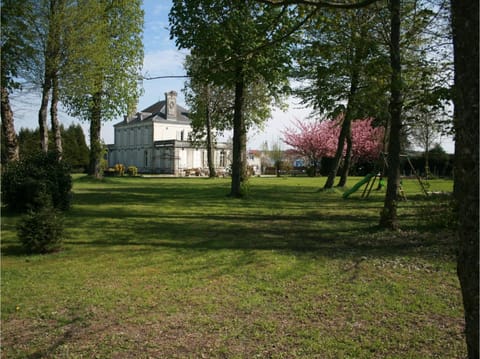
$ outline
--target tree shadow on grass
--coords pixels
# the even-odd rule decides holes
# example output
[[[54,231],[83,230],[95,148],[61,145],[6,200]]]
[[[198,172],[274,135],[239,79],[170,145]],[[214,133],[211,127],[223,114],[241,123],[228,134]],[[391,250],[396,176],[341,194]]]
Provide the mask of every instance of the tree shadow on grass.
[[[99,222],[100,230],[91,241],[67,241],[72,245],[83,245],[96,247],[125,246],[125,250],[134,251],[146,248],[203,251],[234,250],[249,251],[269,251],[273,250],[288,253],[332,257],[392,257],[405,255],[417,257],[430,258],[440,255],[454,257],[455,241],[452,235],[440,236],[427,232],[422,232],[412,229],[402,232],[393,232],[381,230],[376,224],[376,217],[367,219],[350,214],[338,215],[334,214],[324,215],[319,220],[315,214],[298,216],[246,214],[185,215],[165,214],[156,219],[129,218],[125,212],[125,218],[120,214],[117,222]],[[118,223],[123,223],[123,229],[119,229]],[[84,213],[85,219],[91,214]],[[338,227],[338,223],[346,224]]]
[[[2,245],[1,254],[3,256],[7,256],[24,257],[28,257],[28,255],[25,250],[21,245],[10,243],[10,244],[3,246]]]
[[[443,253],[449,256],[454,256],[455,240],[450,236],[441,238],[418,226],[410,212],[401,219],[409,223],[403,232],[382,231],[378,226],[378,217],[383,203],[376,198],[344,200],[333,194],[325,193],[316,195],[317,187],[302,187],[294,188],[286,186],[255,185],[249,197],[243,200],[226,199],[222,194],[225,186],[202,185],[203,181],[179,185],[176,181],[162,182],[160,186],[152,180],[147,187],[137,186],[125,188],[91,189],[78,198],[79,202],[90,205],[75,211],[75,216],[82,221],[96,220],[101,231],[92,241],[84,241],[84,245],[101,246],[117,246],[198,250],[275,250],[285,252],[309,254],[313,256],[350,257],[360,256],[391,257],[402,255],[431,258],[434,253]],[[102,213],[101,207],[92,211],[91,203],[105,203],[116,206],[113,212]],[[129,204],[143,204],[154,204],[136,212],[129,209]],[[156,205],[173,206],[168,210],[157,211]],[[101,217],[109,218],[102,222]]]
[[[275,250],[285,252],[309,254],[313,256],[349,257],[360,256],[389,257],[403,255],[430,257],[432,252],[453,255],[455,239],[448,237],[440,238],[411,223],[405,232],[391,232],[379,230],[377,224],[381,203],[373,199],[358,201],[353,200],[345,201],[333,194],[315,195],[316,188],[308,187],[256,186],[251,197],[243,200],[225,198],[226,181],[215,187],[208,181],[157,181],[132,179],[129,183],[119,183],[112,179],[106,181],[106,186],[80,188],[75,196],[72,210],[67,213],[67,227],[73,236],[64,243],[68,245],[82,245],[96,247],[125,246],[125,250],[135,251],[144,248],[166,248],[184,250]],[[2,251],[2,255],[21,255],[21,247],[9,243]],[[87,178],[82,181],[88,184],[93,180]]]

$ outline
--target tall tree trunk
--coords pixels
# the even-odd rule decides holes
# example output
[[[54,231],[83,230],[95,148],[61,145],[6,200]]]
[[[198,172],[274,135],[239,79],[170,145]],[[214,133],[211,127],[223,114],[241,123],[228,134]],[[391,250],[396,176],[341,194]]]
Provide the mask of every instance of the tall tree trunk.
[[[354,57],[354,62],[352,70],[350,87],[345,115],[342,125],[335,155],[333,163],[326,182],[323,189],[328,189],[332,188],[336,177],[342,156],[345,142],[350,135],[351,137],[351,124],[354,105],[359,83],[359,71],[361,56],[361,49],[357,47]]]
[[[57,153],[58,160],[62,160],[63,151],[61,129],[59,124],[58,115],[58,109],[57,109],[59,98],[58,80],[58,76],[56,74],[52,76],[52,92],[50,113],[51,117],[51,126],[55,141],[55,149]]]
[[[391,79],[391,96],[389,108],[390,116],[390,129],[387,160],[388,165],[387,174],[388,181],[384,205],[380,220],[380,226],[384,228],[394,229],[398,228],[397,211],[397,195],[400,177],[400,155],[401,145],[400,141],[402,125],[401,116],[403,100],[402,99],[402,82],[401,69],[400,46],[400,0],[390,0],[391,26],[390,51],[390,59],[392,72]]]
[[[465,329],[468,352],[468,357],[472,359],[479,357],[479,191],[479,85],[479,55],[478,51],[479,39],[479,4],[477,0],[452,0],[452,28],[453,32],[455,73],[454,94],[455,116],[454,122],[456,139],[455,144],[454,194],[457,204],[458,224],[457,234],[459,242],[459,248],[457,264],[457,270],[462,292],[465,320],[466,325]]]
[[[350,117],[348,113],[348,106],[347,108],[340,132],[336,151],[332,165],[328,175],[327,180],[324,186],[324,189],[328,189],[332,188],[334,183],[337,172],[340,165],[341,158],[343,154],[344,144],[350,128],[351,126],[351,122]]]
[[[425,153],[425,177],[428,181],[430,173],[429,160],[429,150],[427,149]]]
[[[235,96],[233,126],[233,147],[232,170],[232,176],[230,197],[243,197],[242,188],[242,184],[246,178],[246,126],[243,114],[244,100],[244,89],[245,85],[243,77],[243,70],[241,66],[238,66],[237,71],[237,78],[235,86]]]
[[[14,127],[14,121],[13,112],[11,108],[9,100],[9,96],[7,88],[1,86],[1,110],[2,130],[5,136],[6,154],[7,162],[19,160],[19,149],[18,142],[16,134]]]
[[[91,111],[90,126],[90,153],[89,172],[88,174],[97,178],[101,178],[101,173],[100,164],[102,152],[102,147],[100,138],[101,128],[101,94],[102,93],[98,92],[93,95],[93,106]]]
[[[59,81],[58,76],[60,64],[60,51],[61,41],[60,34],[61,26],[60,17],[63,10],[64,12],[65,0],[51,0],[50,7],[51,24],[54,24],[49,29],[48,45],[49,53],[49,63],[51,83],[51,103],[50,107],[51,125],[54,141],[55,148],[59,160],[61,160],[63,152],[61,130],[59,125],[58,114],[59,90]]]
[[[55,52],[57,47],[55,35],[58,31],[57,27],[56,8],[56,1],[52,0],[50,2],[50,7],[48,17],[49,24],[47,34],[46,45],[44,56],[44,77],[42,87],[42,94],[39,112],[39,121],[40,143],[41,150],[48,153],[48,127],[47,123],[48,111],[48,105],[50,93],[52,86],[52,79],[54,76],[54,67],[53,63],[57,55]]]
[[[387,117],[385,123],[385,128],[383,140],[381,158],[378,160],[381,162],[380,165],[382,169],[380,173],[380,176],[376,190],[378,191],[382,189],[383,185],[383,180],[384,178],[387,174],[388,169],[386,165],[386,159],[385,155],[386,151],[388,151],[389,142],[389,138],[391,131],[391,118]]]
[[[352,143],[352,138],[351,127],[350,130],[348,134],[347,133],[346,141],[347,145],[346,152],[344,159],[344,163],[343,168],[341,173],[341,177],[337,186],[340,187],[344,187],[347,181],[349,170],[351,165]]]
[[[49,71],[45,70],[45,75],[44,82],[42,86],[42,94],[38,120],[39,120],[40,145],[41,150],[44,152],[48,152],[48,127],[47,123],[48,113],[48,109],[49,97],[51,86]]]
[[[313,163],[313,169],[312,176],[315,177],[316,177],[320,170],[321,159],[317,160],[317,159],[314,160],[310,162]]]
[[[216,173],[214,159],[214,155],[215,145],[213,139],[212,130],[212,126],[210,112],[210,93],[207,87],[206,104],[206,128],[207,132],[206,137],[207,157],[207,161],[209,170],[209,177],[212,178],[216,177]]]
[[[342,126],[332,167],[325,184],[324,189],[332,188],[339,168],[343,152],[345,141],[351,141],[351,124],[355,106],[355,102],[359,84],[362,59],[366,56],[365,45],[358,37],[356,30],[352,35],[353,57],[350,72],[350,86],[344,120]],[[339,182],[338,186],[344,186],[346,182],[348,174],[348,167],[350,164],[350,160],[351,150],[348,154],[348,142],[347,145],[347,151],[345,161],[347,168],[342,171],[342,177]],[[365,32],[365,28],[361,28],[361,36],[366,36]]]

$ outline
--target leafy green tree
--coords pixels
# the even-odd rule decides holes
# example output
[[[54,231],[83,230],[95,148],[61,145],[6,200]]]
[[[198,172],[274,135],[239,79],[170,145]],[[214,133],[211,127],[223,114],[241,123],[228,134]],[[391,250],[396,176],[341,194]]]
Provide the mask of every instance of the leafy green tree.
[[[390,81],[389,120],[386,125],[387,130],[388,162],[388,183],[384,206],[380,220],[381,226],[395,229],[398,225],[396,215],[396,204],[399,181],[400,157],[403,133],[402,110],[403,106],[404,88],[402,72],[402,54],[400,50],[409,43],[401,43],[401,39],[416,38],[415,36],[411,36],[426,29],[426,25],[434,21],[424,21],[425,15],[429,13],[428,7],[430,4],[426,2],[408,1],[402,3],[400,0],[392,0],[388,3],[390,24],[385,24],[383,34],[389,48],[390,62]],[[375,1],[358,1],[332,2],[320,0],[316,1],[304,0],[299,1],[295,0],[258,0],[261,2],[279,6],[296,4],[300,7],[314,7],[318,9],[323,7],[332,8],[360,8],[377,2]],[[414,26],[401,28],[401,19],[406,20],[405,12],[413,19],[409,20]],[[438,3],[433,3],[434,8]]]
[[[38,114],[40,146],[44,152],[48,152],[49,142],[53,146],[60,157],[63,151],[62,137],[57,108],[60,97],[59,81],[64,72],[67,54],[72,52],[66,47],[73,44],[85,44],[84,38],[74,36],[81,32],[68,31],[73,19],[85,18],[80,9],[80,4],[73,0],[40,0],[38,1],[28,1],[20,3],[21,11],[16,10],[17,4],[13,4],[9,1],[2,3],[6,11],[2,11],[2,15],[7,15],[10,20],[1,23],[15,22],[15,16],[20,13],[21,19],[17,22],[17,28],[13,27],[15,42],[20,37],[21,53],[15,56],[17,63],[21,63],[16,72],[16,77],[21,79],[30,85],[41,88],[41,102]],[[50,141],[47,122],[49,101],[50,107],[51,127],[53,134],[54,141]],[[80,29],[84,30],[88,28],[88,22],[84,22]],[[2,61],[2,64],[6,64],[10,61]],[[9,53],[2,51],[2,56]],[[82,51],[81,46],[76,46]]]
[[[47,49],[49,58],[50,66],[45,68],[50,70],[50,76],[48,76],[46,72],[45,80],[50,77],[51,85],[51,104],[50,108],[51,126],[51,130],[53,133],[55,146],[55,150],[61,160],[63,152],[62,134],[58,116],[58,104],[60,99],[59,90],[59,84],[60,68],[62,60],[62,50],[65,46],[65,21],[68,21],[68,17],[63,16],[67,8],[67,0],[51,0],[52,16],[52,23],[49,28],[49,35],[47,43]]]
[[[338,144],[333,163],[324,188],[332,188],[343,155],[345,152],[343,171],[339,186],[343,186],[346,182],[350,163],[352,146],[351,135],[351,123],[354,118],[362,118],[366,116],[374,116],[380,119],[385,117],[386,90],[385,86],[388,73],[387,48],[379,44],[375,18],[383,14],[381,8],[374,11],[367,9],[356,9],[339,12],[331,10],[324,11],[305,28],[296,56],[298,65],[294,76],[305,84],[299,87],[296,92],[306,104],[312,105],[315,111],[323,116],[334,117],[340,112],[344,113]],[[345,142],[347,146],[346,153],[344,150]]]
[[[440,135],[451,132],[449,128],[452,117],[451,110],[451,84],[453,79],[452,58],[451,48],[445,50],[445,43],[451,44],[451,33],[448,20],[448,8],[444,1],[437,1],[435,6],[426,6],[422,8],[417,8],[410,2],[405,2],[406,14],[406,25],[408,29],[404,30],[402,48],[404,74],[403,78],[404,90],[403,114],[404,136],[407,145],[412,142],[423,149],[425,154],[425,174],[429,175],[429,151],[433,143],[439,140]]]
[[[19,159],[19,151],[15,129],[13,113],[10,105],[9,92],[22,86],[19,81],[20,74],[30,68],[30,63],[29,59],[35,56],[35,50],[32,44],[32,37],[31,24],[29,18],[36,1],[27,0],[21,2],[13,0],[2,0],[0,12],[1,14],[1,55],[0,66],[1,100],[2,138],[2,147],[5,151],[2,156],[7,162],[14,161]]]
[[[60,129],[57,111],[58,99],[58,84],[59,69],[62,63],[64,51],[65,25],[68,21],[67,14],[73,15],[68,10],[73,0],[41,0],[21,2],[22,10],[22,19],[23,29],[14,34],[16,40],[17,36],[26,40],[21,45],[28,51],[23,51],[19,56],[24,64],[17,73],[17,77],[21,79],[34,88],[41,87],[41,102],[38,117],[40,129],[40,147],[44,152],[48,152],[48,127],[47,122],[49,101],[51,101],[50,111],[52,128],[55,135],[54,145],[57,153],[61,154],[62,148]]]
[[[102,152],[102,145],[100,139],[101,122],[112,119],[125,113],[129,114],[134,110],[141,91],[137,83],[143,60],[143,46],[141,37],[143,25],[143,13],[140,0],[125,1],[101,0],[103,1],[88,0],[77,4],[79,16],[73,19],[69,24],[68,52],[66,57],[67,61],[60,79],[61,98],[67,110],[72,116],[81,118],[90,122],[90,155],[89,174],[100,178],[100,164]]]
[[[287,77],[290,59],[286,50],[288,43],[281,44],[292,32],[288,15],[292,15],[290,7],[272,8],[252,1],[234,2],[223,0],[216,1],[178,0],[173,3],[169,16],[171,37],[175,39],[178,47],[189,49],[198,60],[201,73],[209,73],[208,78],[213,84],[230,88],[234,95],[233,118],[232,122],[233,132],[233,148],[231,196],[238,197],[242,196],[242,184],[246,179],[246,144],[247,124],[245,114],[246,94],[250,85],[256,82],[264,83],[267,91],[265,95],[269,105],[273,99],[277,99],[280,92],[287,84]]]
[[[388,152],[387,159],[388,167],[387,171],[388,175],[387,189],[383,209],[380,220],[380,225],[385,228],[394,229],[398,227],[397,210],[397,200],[400,177],[400,154],[402,150],[402,140],[406,134],[404,130],[406,124],[405,119],[409,107],[403,107],[409,104],[408,99],[414,97],[422,87],[423,83],[408,80],[415,77],[424,76],[432,68],[425,67],[418,56],[412,56],[412,52],[425,53],[430,47],[436,44],[422,34],[428,33],[432,27],[436,26],[437,13],[431,10],[437,5],[424,2],[409,1],[401,2],[396,0],[390,2],[390,54],[392,71],[390,85],[390,120],[388,128]],[[401,21],[404,21],[404,27],[400,26]],[[418,104],[425,105],[421,102],[416,103]],[[427,98],[423,97],[423,102]]]
[[[37,46],[42,49],[42,56],[37,60],[42,68],[42,74],[37,74],[41,89],[41,103],[39,111],[39,117],[40,139],[41,147],[44,152],[48,151],[48,130],[47,121],[49,100],[51,105],[50,110],[52,131],[55,139],[55,149],[61,159],[62,151],[62,141],[57,109],[59,100],[59,89],[58,85],[60,68],[65,44],[65,25],[68,20],[67,11],[67,0],[43,0],[38,3],[34,14],[40,19],[37,34]]]
[[[456,161],[454,195],[458,203],[458,234],[460,246],[458,260],[458,274],[462,290],[465,313],[468,358],[479,358],[479,222],[478,181],[479,155],[478,146],[479,126],[478,115],[478,82],[479,76],[478,72],[479,58],[478,54],[479,14],[478,1],[451,0],[452,15],[451,20],[453,37],[455,74],[454,97],[455,112],[454,123],[456,138],[455,157]],[[381,217],[381,225],[391,228],[396,226],[396,196],[399,172],[397,167],[400,151],[402,95],[400,49],[400,0],[391,0],[390,33],[391,44],[390,51],[392,72],[390,112],[392,117],[388,126],[390,134],[389,149],[389,184],[385,199],[384,210]],[[364,6],[365,2],[350,3],[346,2],[342,4],[311,0],[258,0],[264,3],[271,3],[279,5],[302,3],[314,6]]]
[[[186,97],[186,102],[190,109],[190,117],[192,121],[192,131],[190,139],[196,144],[205,145],[207,149],[207,159],[209,170],[209,177],[216,177],[216,173],[214,161],[214,153],[216,138],[216,132],[225,130],[229,127],[228,123],[232,115],[233,111],[232,94],[229,88],[214,85],[211,81],[208,80],[208,76],[202,75],[198,60],[190,55],[186,58],[185,67],[190,79],[186,82],[184,90]]]
[[[207,160],[210,178],[216,177],[216,172],[214,160],[215,138],[213,123],[214,110],[215,103],[212,103],[212,92],[211,87],[206,84],[200,87],[197,87],[196,94],[188,95],[188,88],[185,89],[187,99],[186,101],[190,106],[190,117],[192,121],[192,131],[190,140],[195,144],[204,144],[207,150]],[[193,90],[192,87],[189,88]]]
[[[205,144],[208,152],[210,176],[215,177],[215,171],[213,161],[213,151],[216,139],[216,134],[233,129],[234,103],[234,93],[232,88],[228,86],[221,86],[208,81],[208,74],[201,75],[200,70],[195,64],[195,58],[191,56],[187,56],[186,67],[190,79],[186,83],[185,91],[186,95],[186,101],[190,108],[190,115],[192,119],[192,140],[196,143]],[[247,129],[256,126],[261,127],[264,120],[269,117],[271,112],[270,101],[268,94],[268,90],[264,82],[260,80],[249,84],[245,89],[245,102],[243,112]]]

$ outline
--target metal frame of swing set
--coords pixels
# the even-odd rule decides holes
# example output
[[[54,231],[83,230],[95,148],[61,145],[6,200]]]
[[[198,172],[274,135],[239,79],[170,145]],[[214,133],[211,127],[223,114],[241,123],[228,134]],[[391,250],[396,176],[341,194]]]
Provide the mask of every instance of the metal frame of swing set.
[[[388,166],[387,157],[388,153],[382,152],[383,164],[383,170],[379,175],[378,173],[373,176],[367,182],[365,188],[362,193],[361,198],[368,198],[372,190],[378,176],[380,182],[383,177],[383,174]],[[428,196],[428,193],[421,179],[417,173],[408,155],[404,154],[400,154],[400,157],[406,158],[414,175],[419,183],[425,195]],[[401,184],[399,184],[399,192],[403,199],[407,200],[405,193]]]

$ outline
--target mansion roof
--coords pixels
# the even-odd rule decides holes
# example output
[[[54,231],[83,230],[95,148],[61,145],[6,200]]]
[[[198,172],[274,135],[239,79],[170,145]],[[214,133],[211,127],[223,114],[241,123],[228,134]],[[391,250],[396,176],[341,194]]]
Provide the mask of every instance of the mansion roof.
[[[191,122],[188,116],[188,111],[181,106],[175,104],[176,108],[176,115],[174,118],[168,117],[167,119],[166,108],[166,102],[164,99],[153,104],[141,111],[132,116],[125,116],[123,121],[116,124],[113,126],[120,126],[140,123],[144,121],[148,121],[168,123],[190,124]]]

